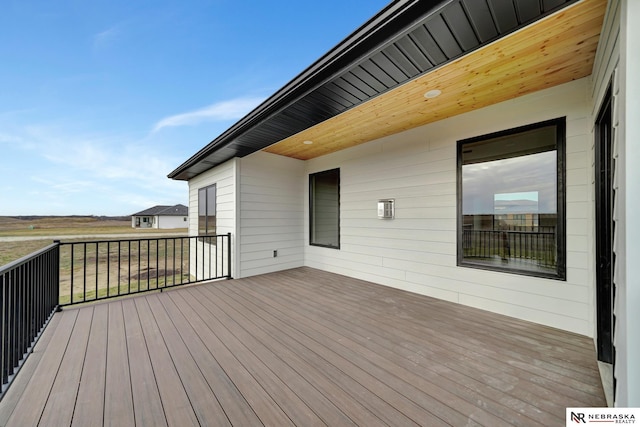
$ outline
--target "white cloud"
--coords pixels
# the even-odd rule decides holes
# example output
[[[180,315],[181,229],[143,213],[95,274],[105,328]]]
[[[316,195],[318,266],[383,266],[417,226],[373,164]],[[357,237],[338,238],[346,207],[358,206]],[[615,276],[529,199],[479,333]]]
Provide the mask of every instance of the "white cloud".
[[[93,36],[93,44],[94,48],[98,48],[111,45],[112,43],[120,37],[121,33],[120,25],[115,25],[105,30],[98,33]]]
[[[172,147],[149,139],[141,140],[111,133],[99,134],[78,132],[69,122],[52,125],[29,125],[1,135],[4,140],[23,141],[9,154],[13,157],[4,159],[8,165],[18,165],[29,179],[16,180],[16,188],[1,188],[3,195],[17,200],[11,207],[12,213],[0,206],[0,214],[129,214],[156,204],[185,203],[188,195],[186,183],[169,180],[166,175],[180,162]]]
[[[132,186],[147,188],[158,188],[168,181],[166,174],[175,166],[166,154],[154,147],[138,142],[124,144],[115,142],[120,138],[113,136],[109,141],[90,137],[73,139],[73,137],[55,138],[50,135],[46,144],[41,144],[39,149],[41,155],[51,162],[64,166],[69,170],[89,172],[92,177],[110,180],[121,180],[130,181]]]
[[[162,119],[156,123],[153,129],[154,132],[166,127],[188,126],[199,124],[205,122],[235,120],[240,119],[263,101],[263,98],[251,97],[243,97],[219,102],[203,108],[193,111],[170,116]]]

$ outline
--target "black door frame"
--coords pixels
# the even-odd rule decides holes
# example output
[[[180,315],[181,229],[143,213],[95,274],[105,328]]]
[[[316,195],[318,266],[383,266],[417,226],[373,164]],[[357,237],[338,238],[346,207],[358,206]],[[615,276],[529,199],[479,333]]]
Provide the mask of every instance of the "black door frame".
[[[614,194],[613,183],[614,163],[612,151],[613,146],[612,105],[611,85],[609,85],[595,121],[595,184],[596,268],[596,298],[597,346],[598,360],[608,363],[614,363],[615,349],[613,344],[615,324],[614,309],[615,285],[613,279],[615,256],[613,249],[614,224],[613,217],[613,208]]]

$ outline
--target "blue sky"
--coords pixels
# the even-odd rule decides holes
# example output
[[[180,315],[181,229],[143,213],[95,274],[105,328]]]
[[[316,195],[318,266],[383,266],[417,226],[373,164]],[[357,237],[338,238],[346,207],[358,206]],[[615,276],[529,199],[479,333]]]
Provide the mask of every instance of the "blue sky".
[[[290,0],[256,1],[209,0],[59,0],[55,1],[1,0],[0,32],[0,215],[127,215],[157,204],[187,203],[187,183],[169,180],[166,175],[383,8],[388,0],[327,0],[311,3]]]

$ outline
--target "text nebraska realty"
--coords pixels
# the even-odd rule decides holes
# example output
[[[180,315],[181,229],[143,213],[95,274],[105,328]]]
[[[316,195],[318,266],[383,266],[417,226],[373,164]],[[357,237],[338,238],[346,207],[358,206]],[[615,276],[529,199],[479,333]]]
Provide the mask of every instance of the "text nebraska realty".
[[[571,419],[574,423],[605,422],[613,423],[618,424],[636,424],[636,419],[634,414],[624,413],[593,413],[587,414],[579,412],[571,412]]]

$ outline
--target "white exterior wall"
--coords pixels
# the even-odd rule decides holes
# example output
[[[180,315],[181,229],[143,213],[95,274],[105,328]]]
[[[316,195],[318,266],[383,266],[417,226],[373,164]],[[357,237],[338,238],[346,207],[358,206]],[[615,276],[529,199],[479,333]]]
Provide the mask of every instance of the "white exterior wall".
[[[613,127],[613,154],[615,162],[614,186],[616,190],[614,209],[615,232],[613,249],[616,254],[614,281],[616,288],[615,310],[616,324],[614,343],[616,347],[615,374],[617,381],[615,407],[640,407],[640,333],[637,328],[640,323],[640,267],[637,261],[640,257],[640,223],[635,219],[640,209],[640,169],[636,166],[640,155],[640,122],[640,105],[638,99],[640,92],[637,77],[640,73],[640,29],[637,24],[640,14],[640,4],[634,0],[611,0],[608,5],[593,72],[592,101],[592,114],[594,121],[608,86],[612,83]]]
[[[189,181],[189,222],[189,236],[196,236],[198,232],[198,190],[209,185],[216,184],[216,231],[217,235],[231,233],[232,260],[231,275],[236,278],[236,239],[237,234],[236,229],[237,225],[236,200],[236,170],[238,159],[232,159],[219,166],[201,174]],[[196,264],[195,255],[196,251],[191,250],[191,267],[193,271]],[[201,279],[201,273],[192,271],[191,274]],[[202,250],[200,242],[198,248],[200,254]],[[220,264],[224,260],[218,260]]]
[[[614,0],[610,3],[605,17],[596,55],[592,77],[591,99],[592,132],[593,136],[590,154],[591,207],[595,219],[595,121],[602,105],[603,99],[610,84],[612,85],[612,100],[613,110],[612,124],[614,129],[613,134],[613,151],[617,150],[619,145],[615,142],[619,136],[619,116],[619,62],[620,58],[619,51],[620,9],[620,3]],[[595,246],[596,242],[595,237],[589,241],[595,260]],[[598,335],[594,323],[594,337]],[[595,292],[594,293],[594,307],[597,300]],[[618,154],[614,152],[613,157],[617,158]],[[594,275],[593,282],[597,281]],[[620,166],[616,164],[615,169]]]
[[[239,177],[239,231],[238,238],[240,243],[238,277],[244,277],[303,266],[304,262],[304,216],[306,178],[303,161],[262,152],[257,152],[240,160]],[[276,250],[277,256],[273,257]]]
[[[615,374],[618,379],[616,401],[616,406],[628,407],[640,407],[640,312],[640,241],[640,223],[637,219],[640,208],[640,169],[637,164],[640,159],[640,84],[637,79],[640,74],[640,30],[638,23],[640,16],[640,3],[636,0],[620,0],[619,13],[620,18],[619,43],[619,65],[614,92],[617,96],[614,112],[616,171],[614,183],[617,188],[617,200],[614,209],[614,216],[616,220],[616,231],[614,246],[617,255],[614,276],[616,287],[616,326],[615,337],[616,351]]]
[[[155,221],[152,228],[165,229],[186,228],[188,227],[187,216],[155,216]]]
[[[305,265],[375,282],[592,336],[594,329],[593,252],[589,243],[593,238],[593,215],[591,207],[590,172],[591,122],[589,96],[589,78],[570,83],[401,133],[306,162],[307,174],[340,167],[341,250],[310,246],[305,233]],[[456,266],[456,145],[459,140],[565,116],[567,119],[566,151],[567,247],[567,281],[560,281]],[[385,198],[395,198],[396,219],[377,220],[376,201]],[[305,204],[305,230],[308,230],[308,206]],[[309,200],[306,187],[304,200]]]
[[[304,225],[305,185],[306,179],[304,162],[297,160],[262,152],[257,152],[245,158],[231,160],[196,177],[189,181],[189,208],[192,213],[189,217],[189,235],[194,236],[198,234],[198,189],[211,185],[216,183],[217,219],[217,234],[232,233],[232,277],[238,278],[303,266],[304,262]],[[202,247],[198,246],[198,251],[202,251]],[[191,266],[195,265],[194,257]]]

